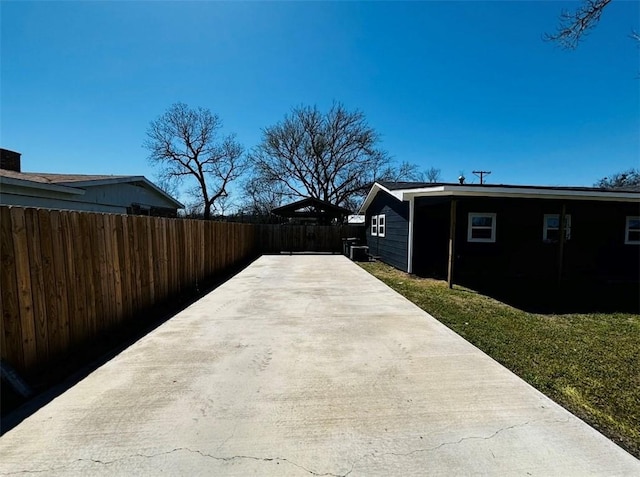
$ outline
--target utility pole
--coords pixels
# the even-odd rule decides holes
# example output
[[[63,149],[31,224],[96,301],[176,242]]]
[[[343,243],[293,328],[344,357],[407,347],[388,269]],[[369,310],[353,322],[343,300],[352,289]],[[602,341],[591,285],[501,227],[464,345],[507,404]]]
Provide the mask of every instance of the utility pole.
[[[488,175],[491,174],[491,171],[472,171],[472,173],[480,178],[480,183],[482,186],[483,182],[483,179],[484,175]]]

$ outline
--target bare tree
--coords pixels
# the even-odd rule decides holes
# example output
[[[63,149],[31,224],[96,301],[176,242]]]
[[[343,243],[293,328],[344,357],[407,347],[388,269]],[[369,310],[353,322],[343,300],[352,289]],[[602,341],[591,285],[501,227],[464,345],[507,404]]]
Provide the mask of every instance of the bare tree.
[[[376,180],[381,181],[388,181],[392,182],[405,181],[419,181],[421,176],[418,165],[404,161],[398,165],[391,163],[379,173]]]
[[[563,48],[570,49],[576,49],[583,36],[587,35],[598,23],[604,10],[612,0],[582,0],[581,6],[572,12],[564,10],[560,13],[559,24],[556,33],[552,34],[546,34],[545,39],[559,43]]]
[[[301,106],[292,109],[282,122],[264,129],[262,141],[249,155],[254,168],[254,181],[251,185],[269,189],[279,200],[311,197],[346,207],[353,207],[355,201],[365,195],[373,181],[391,178],[399,180],[414,166],[403,164],[400,168],[395,167],[388,154],[377,146],[380,139],[376,131],[368,125],[364,115],[361,111],[348,111],[341,103],[334,103],[327,113],[322,113],[315,107]]]
[[[280,182],[270,182],[264,181],[260,176],[254,176],[245,182],[243,187],[245,200],[244,201],[243,211],[248,214],[259,216],[268,216],[273,209],[283,205],[283,200],[287,195],[285,188]]]
[[[594,186],[602,188],[613,189],[633,189],[637,190],[640,189],[640,169],[631,168],[622,172],[616,173],[609,177],[605,177],[596,182]]]
[[[161,175],[159,175],[153,182],[163,191],[169,195],[175,198],[179,195],[179,183],[172,178]]]
[[[441,180],[441,170],[432,166],[428,169],[425,170],[419,174],[419,179],[421,182],[436,183]]]
[[[189,178],[195,180],[195,185],[190,192],[198,198],[197,202],[202,207],[204,220],[211,217],[211,210],[218,200],[228,195],[228,187],[231,182],[239,178],[246,170],[246,162],[243,156],[243,148],[235,139],[233,135],[217,138],[222,125],[220,118],[209,110],[202,108],[192,109],[182,103],[175,103],[165,113],[150,123],[144,145],[150,152],[149,161],[162,167],[159,175],[162,181],[169,183],[176,181],[180,182]]]
[[[232,196],[228,195],[219,198],[219,200],[214,203],[213,207],[213,211],[216,216],[225,216],[238,210],[238,206],[237,203]]]

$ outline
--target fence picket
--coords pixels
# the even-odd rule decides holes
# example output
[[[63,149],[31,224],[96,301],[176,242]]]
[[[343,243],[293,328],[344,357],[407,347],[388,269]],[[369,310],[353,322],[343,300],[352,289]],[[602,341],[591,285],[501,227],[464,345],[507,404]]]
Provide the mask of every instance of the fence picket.
[[[110,236],[111,266],[113,273],[114,311],[114,319],[117,324],[122,323],[123,315],[122,280],[120,264],[120,252],[117,227],[119,215],[108,214],[104,216],[107,220],[109,225],[108,232]]]
[[[9,361],[14,360],[13,365],[19,368],[24,368],[24,359],[21,324],[19,305],[17,275],[13,239],[11,214],[8,208],[1,208],[0,213],[0,277],[1,281],[0,294],[2,302],[2,335],[3,339],[1,353],[2,358]]]
[[[79,222],[80,228],[75,235],[75,248],[79,248],[82,258],[82,262],[76,265],[82,268],[85,279],[83,284],[87,292],[85,297],[86,309],[85,319],[89,335],[93,335],[99,331],[107,313],[103,311],[103,302],[105,298],[100,291],[101,283],[101,276],[93,272],[98,269],[99,258],[97,251],[98,249],[96,233],[96,220],[98,216],[94,214],[79,214],[78,218]]]
[[[68,289],[66,279],[66,261],[62,222],[59,210],[50,210],[52,234],[52,242],[55,278],[54,285],[58,310],[58,324],[57,333],[54,337],[50,347],[56,355],[61,355],[69,346],[69,309],[67,293]]]
[[[25,221],[29,253],[29,265],[31,282],[33,310],[37,359],[38,362],[48,360],[49,354],[48,348],[47,323],[47,312],[45,300],[45,288],[43,272],[42,255],[40,240],[40,230],[37,214],[37,209],[25,209]]]
[[[25,209],[20,209],[16,208],[11,210],[11,218],[16,270],[16,278],[18,294],[18,303],[21,326],[21,335],[23,351],[24,367],[34,367],[37,363],[37,354],[34,317],[32,287],[31,282],[27,233],[25,219]]]
[[[123,315],[125,319],[130,319],[133,313],[132,290],[132,276],[130,264],[130,252],[128,234],[129,221],[126,216],[119,215],[116,223],[118,232],[120,267],[122,278]]]
[[[46,346],[48,355],[51,356],[56,353],[60,324],[60,312],[56,289],[56,279],[53,246],[52,214],[48,211],[39,208],[37,219],[39,224],[41,255],[42,257],[42,276],[44,287],[44,306],[46,311],[45,324],[47,336],[47,341]]]
[[[57,281],[55,268],[54,251],[54,242],[52,220],[52,214],[45,210],[41,209],[37,211],[38,215],[42,261],[42,265],[43,281],[45,285],[44,302],[47,315],[46,318],[47,336],[47,349],[50,356],[56,355],[58,347],[60,328],[60,311],[59,302],[57,294]]]

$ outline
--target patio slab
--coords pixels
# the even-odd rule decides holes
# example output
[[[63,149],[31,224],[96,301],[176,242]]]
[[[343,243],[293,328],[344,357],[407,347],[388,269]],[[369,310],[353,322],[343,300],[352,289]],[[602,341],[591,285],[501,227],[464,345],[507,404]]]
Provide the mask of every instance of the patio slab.
[[[0,475],[40,473],[47,475],[290,475],[294,476],[457,475],[640,475],[640,462],[343,256],[287,256],[264,256],[233,278],[147,335],[0,438]]]

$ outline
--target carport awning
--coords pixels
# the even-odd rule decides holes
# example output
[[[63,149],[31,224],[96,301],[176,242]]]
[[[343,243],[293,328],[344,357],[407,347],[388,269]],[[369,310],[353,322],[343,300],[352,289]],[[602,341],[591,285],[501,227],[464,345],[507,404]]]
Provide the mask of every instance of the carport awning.
[[[292,218],[337,218],[349,215],[351,212],[350,210],[318,199],[310,197],[273,209],[272,213],[281,217]]]

